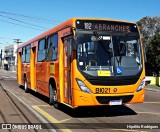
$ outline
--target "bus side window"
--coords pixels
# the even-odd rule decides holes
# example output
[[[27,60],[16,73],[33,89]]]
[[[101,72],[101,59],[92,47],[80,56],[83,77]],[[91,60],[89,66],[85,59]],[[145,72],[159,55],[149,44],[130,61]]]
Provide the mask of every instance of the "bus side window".
[[[39,42],[38,47],[38,62],[44,61],[46,56],[46,48],[45,43],[46,43],[45,39],[41,39]]]
[[[25,50],[26,52],[25,47],[23,47],[22,50],[22,63],[26,61],[25,58]]]
[[[52,40],[50,41],[52,41],[53,49],[53,54],[52,59],[53,61],[57,60],[58,46],[58,34],[56,34],[52,36]]]
[[[47,61],[51,61],[52,60],[53,52],[53,46],[51,41],[51,37],[53,36],[49,36],[47,39],[47,47],[46,51],[47,49],[47,54],[46,59]]]
[[[30,51],[31,47],[30,49],[30,43],[27,47],[26,45],[25,51],[26,49],[25,53],[26,57],[24,58],[26,58],[26,62],[30,62]]]
[[[54,35],[48,37],[47,42],[47,55],[46,60],[49,61],[53,61],[57,60],[58,45],[58,34],[54,34]]]

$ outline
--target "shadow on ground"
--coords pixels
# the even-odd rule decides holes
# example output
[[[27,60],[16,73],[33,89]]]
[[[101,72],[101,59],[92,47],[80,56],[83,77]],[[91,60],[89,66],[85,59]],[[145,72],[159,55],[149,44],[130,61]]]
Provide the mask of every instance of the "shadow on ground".
[[[64,106],[61,106],[60,110],[69,115],[73,117],[81,118],[92,117],[110,117],[119,116],[132,115],[136,115],[137,113],[128,107],[123,105],[121,106],[102,106],[86,107],[80,107],[73,110],[74,109],[67,108],[69,107],[62,105]]]

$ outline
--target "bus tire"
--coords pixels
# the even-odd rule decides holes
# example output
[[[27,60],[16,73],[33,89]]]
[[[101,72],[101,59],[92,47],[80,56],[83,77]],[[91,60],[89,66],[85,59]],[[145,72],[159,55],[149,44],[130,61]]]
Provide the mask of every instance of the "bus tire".
[[[25,76],[24,81],[24,90],[27,94],[29,91],[27,83],[27,78]]]
[[[52,105],[57,109],[58,109],[58,104],[59,106],[58,102],[58,98],[56,89],[53,85],[52,87],[52,84],[49,84],[49,104]]]

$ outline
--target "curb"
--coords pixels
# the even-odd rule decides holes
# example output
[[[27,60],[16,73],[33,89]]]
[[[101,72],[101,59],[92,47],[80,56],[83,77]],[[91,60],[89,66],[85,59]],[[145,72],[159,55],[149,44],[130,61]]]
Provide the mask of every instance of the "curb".
[[[47,126],[49,131],[52,132],[56,132],[56,128],[55,130],[52,126],[51,127],[48,121],[40,114],[30,106],[21,99],[16,95],[15,94],[11,92],[7,89],[1,84],[2,88],[11,94],[15,97],[16,97],[19,102],[21,103],[31,112],[43,123],[49,124]]]

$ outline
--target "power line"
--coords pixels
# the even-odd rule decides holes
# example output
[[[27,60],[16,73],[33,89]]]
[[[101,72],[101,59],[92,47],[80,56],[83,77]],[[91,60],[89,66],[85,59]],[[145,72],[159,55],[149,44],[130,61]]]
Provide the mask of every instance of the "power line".
[[[30,20],[28,21],[34,20],[32,19],[37,20],[38,20],[39,23],[40,21],[52,23],[53,26],[53,22],[56,23],[54,22],[59,23],[63,22],[62,21],[54,20],[46,18],[32,16],[20,14],[9,12],[0,11],[0,16],[14,21],[19,22],[19,23],[12,22],[11,21],[7,21],[3,19],[4,20],[0,20],[1,21],[7,23],[13,24],[18,26],[25,27],[36,30],[44,31],[48,29],[48,28],[40,26],[39,26],[35,24],[30,23],[19,20],[17,20],[20,19],[27,18]],[[13,17],[10,17],[6,15],[14,16],[14,19]],[[15,17],[17,17],[19,18],[17,19],[15,19]],[[22,23],[25,25],[19,24],[20,23]],[[6,14],[4,15],[1,14]],[[27,26],[28,25],[30,26]]]
[[[3,38],[1,39],[5,39],[14,40],[11,38],[1,37],[0,35],[0,39]]]
[[[48,29],[48,28],[36,25],[31,23],[25,22],[24,23],[24,19],[26,21],[28,18],[30,22],[32,20],[36,21],[34,20],[38,21],[38,23],[42,22],[45,23],[49,23],[53,25],[58,25],[56,24],[52,24],[55,23],[60,23],[63,21],[56,20],[45,18],[32,16],[20,14],[12,13],[13,12],[8,12],[0,11],[0,16],[8,19],[5,20],[6,19],[0,19],[0,21],[7,23],[8,23],[18,26],[29,28],[35,30],[44,31]],[[11,38],[0,37],[1,40],[1,38],[3,39],[7,39],[14,40]],[[16,38],[16,43],[18,42],[19,45],[20,40],[18,41]],[[14,21],[8,21],[6,20],[9,19]]]
[[[28,26],[23,25],[11,22],[10,22],[3,20],[0,19],[0,21],[12,24],[23,27],[25,27],[36,30],[44,31],[44,30],[36,28],[35,28]]]
[[[52,22],[57,23],[61,23],[62,21],[50,19],[41,17],[38,17],[26,15],[20,14],[9,12],[0,11],[0,13],[3,13],[4,14],[17,16],[25,18],[29,18],[43,21],[48,22],[52,23],[50,22],[54,23]]]
[[[12,20],[25,24],[37,27],[45,29],[48,29],[46,27],[42,27],[37,25],[26,22],[24,22],[20,20],[19,20],[9,17],[1,15],[0,16],[3,17],[7,18],[11,20]]]

